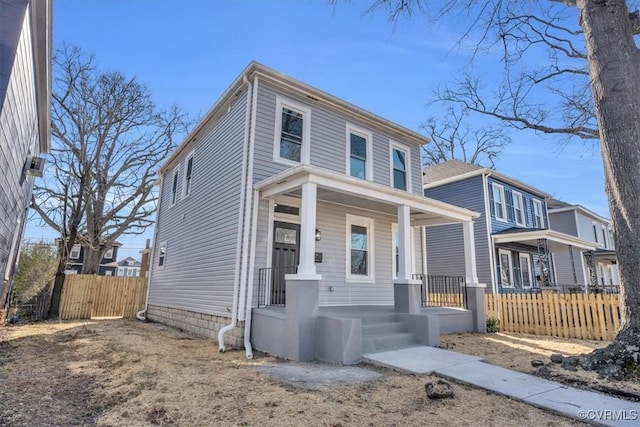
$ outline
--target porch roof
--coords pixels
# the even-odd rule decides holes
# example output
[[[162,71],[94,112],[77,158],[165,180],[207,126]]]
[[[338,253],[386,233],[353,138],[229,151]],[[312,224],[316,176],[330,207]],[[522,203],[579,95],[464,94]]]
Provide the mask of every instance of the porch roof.
[[[316,183],[318,187],[317,198],[320,200],[396,215],[398,206],[407,205],[411,210],[411,218],[416,226],[424,226],[466,222],[477,218],[481,215],[476,212],[439,201],[392,188],[384,185],[333,172],[310,165],[300,165],[266,179],[255,184],[255,189],[261,191],[262,197],[271,198],[286,194],[298,196],[302,185],[306,183]]]
[[[549,229],[512,228],[493,234],[494,244],[515,243],[519,243],[533,246],[537,246],[538,239],[546,239],[548,247],[551,252],[561,252],[568,251],[569,246],[577,249],[581,251],[590,250],[595,250],[596,247],[594,243],[574,236]]]
[[[617,263],[617,255],[615,250],[605,249],[596,249],[593,253],[594,258],[600,261],[607,261],[614,264]]]

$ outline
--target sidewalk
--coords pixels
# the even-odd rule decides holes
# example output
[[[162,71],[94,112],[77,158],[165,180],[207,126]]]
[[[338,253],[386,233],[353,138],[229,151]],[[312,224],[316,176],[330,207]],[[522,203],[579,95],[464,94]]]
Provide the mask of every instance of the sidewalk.
[[[603,394],[576,389],[551,381],[531,375],[521,373],[485,363],[482,358],[430,347],[421,346],[397,350],[363,355],[364,362],[419,374],[428,374],[433,373],[449,379],[495,392],[574,419],[598,425],[613,426],[640,426],[640,404],[608,396]]]

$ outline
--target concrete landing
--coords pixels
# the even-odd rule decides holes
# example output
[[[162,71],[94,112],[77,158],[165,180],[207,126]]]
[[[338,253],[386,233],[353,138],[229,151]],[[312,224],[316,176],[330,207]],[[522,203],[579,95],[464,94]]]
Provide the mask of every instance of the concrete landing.
[[[363,356],[365,361],[373,364],[420,374],[434,373],[440,376],[498,393],[564,416],[596,425],[615,426],[640,426],[640,404],[589,391],[575,389],[549,380],[484,363],[481,358],[430,347],[413,347],[395,351],[389,351],[381,353],[367,354]]]

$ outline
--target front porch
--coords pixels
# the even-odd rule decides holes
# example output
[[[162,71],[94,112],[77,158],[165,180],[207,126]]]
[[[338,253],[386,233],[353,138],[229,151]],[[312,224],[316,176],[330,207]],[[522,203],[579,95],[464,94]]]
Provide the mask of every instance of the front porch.
[[[513,228],[492,235],[495,254],[496,282],[494,288],[494,293],[536,293],[545,291],[570,292],[583,292],[587,289],[581,284],[583,252],[595,250],[594,243],[550,229],[535,229]],[[562,263],[561,275],[558,274],[557,263]]]
[[[264,221],[259,227],[269,228],[263,241],[264,263],[254,265],[259,281],[254,284],[257,297],[252,311],[251,340],[255,349],[294,360],[320,360],[348,364],[358,363],[365,352],[411,345],[438,345],[440,332],[484,331],[485,326],[483,297],[484,285],[479,285],[476,272],[473,221],[479,215],[467,210],[382,185],[303,164],[255,185],[263,206],[268,206]],[[424,225],[461,223],[464,231],[465,265],[458,279],[452,281],[457,287],[448,300],[460,308],[423,307],[429,302]]]

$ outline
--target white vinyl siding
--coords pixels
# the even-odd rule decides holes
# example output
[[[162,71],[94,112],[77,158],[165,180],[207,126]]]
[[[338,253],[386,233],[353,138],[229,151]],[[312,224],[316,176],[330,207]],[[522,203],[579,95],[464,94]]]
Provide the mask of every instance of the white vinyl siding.
[[[496,219],[503,221],[506,221],[505,202],[505,194],[503,186],[492,182],[493,206]]]

